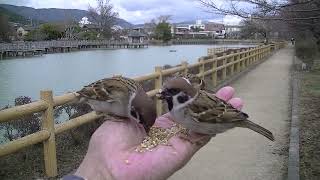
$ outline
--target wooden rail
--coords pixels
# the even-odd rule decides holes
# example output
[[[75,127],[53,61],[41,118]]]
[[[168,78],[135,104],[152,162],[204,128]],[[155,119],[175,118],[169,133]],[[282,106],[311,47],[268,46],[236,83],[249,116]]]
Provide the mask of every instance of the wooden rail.
[[[57,176],[57,169],[56,148],[55,137],[56,135],[79,126],[93,121],[101,117],[94,112],[89,113],[69,120],[63,123],[54,125],[53,111],[53,107],[65,104],[72,101],[78,95],[75,93],[71,93],[60,96],[53,97],[51,90],[40,91],[41,100],[24,105],[14,107],[0,111],[0,123],[9,121],[38,112],[43,112],[42,121],[42,127],[40,131],[9,142],[5,144],[0,145],[0,157],[11,154],[23,148],[42,142],[44,151],[45,170],[47,177],[53,177]],[[155,80],[155,87],[156,88],[146,93],[151,97],[155,96],[162,84],[163,77],[179,72],[187,73],[190,68],[199,68],[199,72],[198,76],[203,78],[210,75],[213,85],[216,86],[218,82],[218,72],[221,71],[222,75],[219,80],[222,81],[249,67],[257,62],[262,60],[272,52],[285,46],[285,42],[281,43],[278,43],[246,49],[241,51],[239,50],[228,55],[225,54],[219,58],[213,55],[200,58],[198,63],[188,64],[186,61],[182,62],[180,66],[174,68],[163,70],[162,67],[156,67],[154,73],[134,78],[136,81],[141,82],[149,80]],[[158,116],[162,114],[162,102],[158,99],[156,104]],[[204,68],[209,66],[210,67],[209,71]]]

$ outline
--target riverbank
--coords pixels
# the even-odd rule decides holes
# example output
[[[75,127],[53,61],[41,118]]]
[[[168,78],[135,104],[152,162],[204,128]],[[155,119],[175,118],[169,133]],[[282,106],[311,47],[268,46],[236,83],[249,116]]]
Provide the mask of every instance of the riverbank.
[[[62,53],[81,51],[90,50],[95,50],[99,49],[104,50],[127,49],[134,49],[147,48],[151,45],[152,46],[161,46],[184,45],[235,45],[239,45],[239,47],[245,45],[252,46],[257,45],[263,42],[262,40],[252,40],[230,39],[174,39],[165,43],[161,41],[157,40],[151,40],[139,43],[130,43],[126,41],[110,41],[104,40],[98,41],[49,41],[27,42],[0,43],[0,60],[5,59],[11,59],[20,57],[24,57],[41,56],[45,54]]]
[[[173,39],[165,43],[159,40],[150,40],[148,41],[150,45],[160,45],[164,46],[171,45],[195,45],[219,44],[256,44],[263,43],[263,40],[254,40],[236,39]]]

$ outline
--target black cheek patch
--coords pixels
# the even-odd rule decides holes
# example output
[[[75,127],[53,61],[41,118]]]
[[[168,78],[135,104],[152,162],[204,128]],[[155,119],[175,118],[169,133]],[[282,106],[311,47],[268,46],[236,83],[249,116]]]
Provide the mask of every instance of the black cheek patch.
[[[177,99],[180,104],[185,102],[189,100],[189,97],[186,95],[181,95],[183,96],[178,96],[178,98]]]
[[[168,108],[170,112],[173,108],[173,98],[171,97],[167,99],[166,100],[168,104]]]
[[[135,118],[137,119],[138,117],[137,113],[135,112],[137,111],[131,110],[130,114]]]

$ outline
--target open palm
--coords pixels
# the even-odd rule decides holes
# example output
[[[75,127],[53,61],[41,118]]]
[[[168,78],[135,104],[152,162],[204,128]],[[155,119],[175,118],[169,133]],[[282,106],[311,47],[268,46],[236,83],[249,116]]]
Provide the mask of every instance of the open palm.
[[[210,140],[210,137],[193,133],[190,138],[198,139],[197,144],[193,144],[176,136],[172,137],[169,141],[169,146],[161,145],[158,146],[151,151],[143,152],[143,153],[135,151],[136,147],[140,145],[146,135],[143,127],[134,120],[122,121],[124,122],[107,121],[101,125],[93,135],[90,141],[89,148],[86,156],[76,173],[78,175],[90,179],[120,179],[142,180],[165,179],[184,166],[198,150]],[[218,91],[216,95],[220,98],[230,102],[235,108],[242,108],[242,101],[237,98],[233,98],[234,90],[229,86]],[[174,124],[169,114],[165,114],[157,119],[154,126],[166,128],[170,128]]]

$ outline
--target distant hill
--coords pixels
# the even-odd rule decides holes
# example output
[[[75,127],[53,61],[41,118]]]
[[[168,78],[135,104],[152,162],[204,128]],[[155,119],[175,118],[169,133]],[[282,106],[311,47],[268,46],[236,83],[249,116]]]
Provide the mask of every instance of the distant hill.
[[[2,15],[7,16],[9,21],[11,22],[15,22],[23,24],[27,24],[28,22],[28,20],[22,16],[17,14],[2,7],[0,7],[0,15]]]
[[[86,16],[90,19],[88,16],[88,11],[76,9],[59,9],[55,8],[43,9],[37,9],[29,7],[21,6],[17,6],[5,4],[0,4],[0,12],[1,14],[3,10],[4,11],[8,14],[12,15],[16,15],[15,16],[13,23],[18,18],[23,18],[26,20],[30,21],[30,19],[42,22],[62,22],[72,20],[76,21],[80,21],[82,17]],[[129,28],[133,26],[132,24],[120,18],[117,18],[117,20],[116,24],[121,26],[125,28]]]

